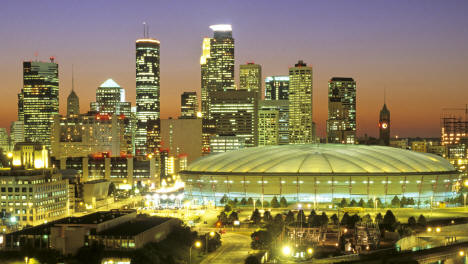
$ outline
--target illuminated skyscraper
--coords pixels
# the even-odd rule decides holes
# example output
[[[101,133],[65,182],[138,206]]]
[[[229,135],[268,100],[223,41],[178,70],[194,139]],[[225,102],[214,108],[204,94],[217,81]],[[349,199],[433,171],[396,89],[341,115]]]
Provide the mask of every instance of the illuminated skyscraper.
[[[265,100],[288,100],[289,98],[289,76],[270,76],[265,78]]]
[[[314,125],[312,117],[313,116],[312,107],[313,90],[312,83],[312,67],[308,67],[301,59],[294,67],[289,68],[289,77],[290,81],[289,90],[289,144],[299,144],[314,143]]]
[[[356,82],[351,78],[334,77],[329,81],[328,102],[327,138],[327,143],[356,144]]]
[[[281,145],[289,143],[289,132],[288,128],[289,112],[289,102],[286,100],[264,100],[260,101],[258,109],[258,146],[275,145]]]
[[[193,119],[197,118],[198,106],[198,100],[196,92],[184,92],[181,96],[181,117],[179,118],[186,119]]]
[[[74,90],[74,81],[73,70],[72,73],[72,90],[71,92],[67,98],[67,116],[75,115],[79,115],[80,114],[79,105],[79,99]]]
[[[52,56],[49,62],[45,62],[31,61],[23,62],[23,85],[22,94],[19,96],[20,104],[22,100],[22,106],[19,105],[19,112],[23,117],[19,116],[19,120],[24,120],[24,136],[26,141],[33,142],[39,142],[50,148],[50,139],[51,125],[54,115],[58,114],[59,106],[59,89],[58,66],[54,61]]]
[[[211,113],[212,104],[212,93],[214,92],[234,90],[234,40],[232,36],[232,29],[231,25],[213,25],[209,27],[215,32],[213,38],[203,38],[202,55],[200,59],[201,69],[201,95],[203,123],[203,151],[205,154],[210,152],[210,145],[209,138],[216,134],[216,124]]]
[[[239,76],[240,83],[239,84],[239,90],[245,90],[253,92],[255,92],[258,94],[258,98],[261,99],[262,85],[262,76],[261,65],[252,63],[248,63],[244,65],[240,65]]]
[[[96,102],[91,102],[90,106],[91,110],[104,114],[109,114],[124,115],[129,116],[131,111],[131,103],[125,101],[125,90],[119,86],[116,82],[111,79],[108,79],[103,83],[99,86],[96,92]]]
[[[152,140],[155,140],[154,135],[159,133],[159,131],[151,131],[160,126],[156,125],[157,121],[160,117],[160,42],[157,40],[152,38],[148,38],[146,30],[145,35],[143,39],[136,40],[136,87],[137,125],[135,141],[136,155],[145,155],[147,152],[147,133],[151,134]],[[159,143],[153,141],[151,145],[155,144],[159,145]]]
[[[379,121],[379,136],[380,144],[383,145],[387,145],[387,147],[390,143],[390,112],[387,108],[386,104],[384,102],[384,106],[380,112]]]

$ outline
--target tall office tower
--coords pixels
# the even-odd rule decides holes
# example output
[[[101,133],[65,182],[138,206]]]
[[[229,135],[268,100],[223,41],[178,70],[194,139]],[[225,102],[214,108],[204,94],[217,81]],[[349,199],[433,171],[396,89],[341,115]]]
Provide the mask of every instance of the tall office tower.
[[[265,78],[265,100],[288,100],[289,98],[289,76],[270,76]]]
[[[390,112],[387,108],[386,104],[384,103],[382,110],[380,111],[379,122],[379,140],[381,145],[387,145],[387,147],[390,143]]]
[[[352,78],[334,77],[329,81],[328,102],[327,138],[327,143],[356,144],[356,83]]]
[[[185,119],[193,119],[197,118],[198,108],[198,100],[196,92],[184,92],[181,96],[181,114],[180,118]]]
[[[67,116],[75,116],[80,114],[79,105],[79,99],[73,89],[72,90],[67,99]]]
[[[0,151],[3,151],[4,154],[8,151],[10,150],[9,136],[7,131],[6,128],[0,128]]]
[[[158,40],[148,37],[147,31],[145,30],[144,38],[136,40],[136,89],[137,123],[135,139],[136,155],[143,155],[147,154],[147,133],[154,134],[159,134],[159,131],[153,131],[155,122],[160,118],[160,43]],[[147,123],[152,120],[151,124]]]
[[[13,146],[18,143],[20,142],[24,142],[24,125],[23,121],[13,121],[12,123],[11,121],[10,132],[10,137],[11,145]]]
[[[201,89],[202,115],[203,119],[202,123],[203,147],[203,153],[206,154],[210,152],[210,144],[209,139],[216,134],[216,124],[211,114],[212,98],[211,92],[235,90],[234,79],[234,40],[232,36],[232,29],[231,25],[214,25],[210,26],[214,33],[213,38],[203,38],[202,55],[200,59],[201,69]]]
[[[443,108],[443,114],[441,118],[441,145],[447,146],[450,145],[457,145],[463,142],[465,145],[468,141],[468,105],[466,105],[465,108]],[[463,118],[458,111],[463,111],[465,114]]]
[[[216,125],[216,135],[234,135],[243,139],[246,147],[252,147],[257,145],[257,108],[258,101],[256,98],[257,93],[240,90],[232,90],[228,91],[210,92],[211,102],[211,114]]]
[[[18,121],[24,121],[24,117],[23,102],[23,89],[21,89],[21,91],[18,95]]]
[[[288,144],[289,140],[288,141],[289,133],[288,128],[289,102],[286,100],[263,100],[259,102],[258,117],[258,146],[277,145],[281,145]]]
[[[23,85],[22,94],[19,96],[20,102],[22,98],[22,106],[19,106],[19,113],[22,109],[23,117],[18,120],[24,120],[24,133],[25,141],[34,142],[39,142],[50,148],[50,129],[52,121],[54,115],[58,114],[59,108],[59,89],[58,64],[54,62],[54,58],[52,56],[49,62],[28,61],[23,63]]]
[[[241,90],[245,90],[255,92],[257,92],[259,101],[261,99],[262,91],[262,76],[261,65],[252,63],[248,63],[244,65],[240,65],[239,76],[240,81],[239,85],[239,89]]]
[[[91,102],[90,107],[92,111],[98,112],[102,114],[113,114],[120,115],[122,114],[128,116],[130,115],[131,107],[131,103],[125,101],[125,90],[118,85],[114,80],[108,79],[103,83],[99,86],[96,92],[96,102]]]
[[[312,109],[312,67],[308,67],[301,59],[294,67],[289,68],[289,77],[290,81],[289,92],[289,144],[299,144],[314,143],[314,126],[312,118],[313,113]]]

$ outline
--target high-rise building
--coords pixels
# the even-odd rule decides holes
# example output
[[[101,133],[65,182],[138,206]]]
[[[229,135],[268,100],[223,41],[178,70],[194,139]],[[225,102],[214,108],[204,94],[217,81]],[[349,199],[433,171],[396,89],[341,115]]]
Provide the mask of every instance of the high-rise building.
[[[281,145],[289,143],[289,132],[288,128],[289,112],[289,102],[286,100],[263,100],[259,102],[258,111],[258,146],[275,145]]]
[[[154,129],[154,124],[160,117],[160,43],[158,40],[148,37],[146,31],[144,38],[136,40],[136,100],[137,112],[136,110],[137,121],[135,141],[136,155],[145,155],[147,152],[147,136],[148,130]],[[158,134],[159,130],[157,131],[150,131],[151,134]],[[147,123],[152,120],[151,124]]]
[[[125,101],[125,90],[121,87],[112,79],[108,79],[103,83],[99,86],[96,92],[96,102],[91,102],[90,110],[103,114],[122,115],[129,115],[131,111],[131,103]]]
[[[328,100],[328,109],[327,132],[327,143],[354,144],[356,143],[356,83],[352,78],[334,77],[329,81]]]
[[[384,103],[383,107],[380,112],[379,121],[379,136],[380,144],[389,146],[390,142],[390,112],[387,108],[386,104]]]
[[[235,136],[243,139],[246,147],[257,146],[257,114],[258,106],[257,93],[240,90],[232,90],[228,91],[210,92],[211,102],[211,114],[216,125],[216,134],[221,135],[235,135]]]
[[[213,38],[204,38],[202,48],[202,55],[200,59],[201,69],[201,97],[203,126],[203,151],[205,154],[210,152],[210,138],[216,134],[216,122],[211,114],[212,102],[212,92],[235,90],[234,79],[234,40],[232,36],[232,29],[231,25],[213,25],[209,27],[214,31]]]
[[[193,119],[197,118],[198,108],[198,100],[196,92],[184,92],[181,96],[181,114],[180,118],[185,119]]]
[[[23,142],[24,142],[24,126],[23,121],[13,121],[12,123],[11,121],[10,132],[10,142],[13,147],[16,143]]]
[[[5,153],[10,150],[9,136],[7,131],[6,128],[0,128],[0,148],[3,153]]]
[[[52,121],[54,115],[58,114],[59,108],[59,89],[58,64],[54,62],[54,58],[52,56],[49,62],[27,61],[23,62],[23,88],[19,97],[19,121],[24,120],[24,133],[25,141],[34,142],[44,143],[47,147],[50,146],[50,128]]]
[[[293,67],[289,68],[289,80],[290,78],[289,92],[289,144],[300,144],[313,143],[315,139],[312,107],[313,92],[312,79],[312,67],[309,67],[301,60]]]
[[[265,100],[288,100],[289,98],[289,76],[270,76],[265,78]]]
[[[68,97],[67,98],[67,116],[75,115],[79,115],[80,114],[79,105],[79,99],[74,90],[72,88],[72,90]]]
[[[241,90],[245,90],[253,92],[257,92],[259,101],[261,99],[262,91],[262,76],[261,65],[252,63],[248,63],[244,65],[240,65],[239,74],[239,89]]]

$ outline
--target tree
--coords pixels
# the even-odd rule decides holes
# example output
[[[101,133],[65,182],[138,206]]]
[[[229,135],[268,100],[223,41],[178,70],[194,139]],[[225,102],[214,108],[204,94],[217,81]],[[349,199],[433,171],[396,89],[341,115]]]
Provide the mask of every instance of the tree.
[[[374,221],[377,225],[378,224],[382,223],[383,219],[383,217],[381,213],[379,212],[376,216]]]
[[[400,201],[400,205],[403,209],[408,203],[408,199],[404,196],[403,196]]]
[[[326,213],[324,212],[323,211],[320,217],[321,219],[321,225],[324,226],[328,224],[329,220],[329,219]]]
[[[225,213],[230,212],[232,211],[232,209],[231,205],[227,204],[225,204],[224,208],[224,212],[227,212]]]
[[[408,205],[415,205],[415,202],[414,197],[413,199],[412,197],[408,199]]]
[[[244,198],[242,198],[240,202],[240,204],[244,206],[247,205],[247,200]]]
[[[366,224],[368,223],[372,223],[372,219],[370,215],[371,214],[367,214],[363,216],[361,220],[363,224],[364,223]]]
[[[221,199],[220,198],[220,203],[223,204],[227,203],[228,201],[228,197],[225,193]]]
[[[263,200],[263,206],[265,207],[269,207],[269,202],[265,200]]]
[[[223,225],[227,223],[228,221],[227,215],[225,211],[222,211],[218,216],[218,221],[222,223]]]
[[[256,207],[262,206],[262,201],[259,199],[257,199],[255,203],[256,203]]]
[[[283,215],[281,214],[277,214],[274,218],[273,222],[273,226],[275,230],[277,233],[281,232],[282,229],[284,224],[283,217]]]
[[[261,217],[260,213],[258,209],[255,209],[252,214],[251,216],[251,220],[256,224],[259,224],[261,220]]]
[[[341,225],[346,226],[347,226],[350,221],[350,217],[348,213],[346,212],[345,212],[341,220]]]
[[[244,264],[260,264],[260,262],[256,256],[251,255],[249,256],[245,259]]]
[[[247,201],[247,205],[252,205],[253,207],[253,200],[250,196]]]
[[[363,199],[361,198],[358,203],[358,206],[364,208],[365,207],[365,203]]]
[[[333,214],[330,218],[331,219],[333,224],[336,225],[340,222],[339,221],[337,214]]]
[[[377,207],[379,208],[383,208],[383,203],[382,203],[380,198],[376,198]]]
[[[303,210],[302,209],[300,210],[299,211],[297,215],[297,222],[304,224],[306,223],[306,217]]]
[[[237,198],[236,197],[233,201],[236,206],[239,202]]]
[[[237,221],[239,220],[238,215],[238,213],[234,211],[233,211],[229,214],[228,221],[231,224],[235,222],[233,221]]]
[[[271,223],[273,221],[273,217],[271,216],[271,212],[269,211],[265,211],[263,217],[264,222],[267,223]]]
[[[314,215],[312,219],[311,226],[314,227],[320,227],[322,224],[322,220],[320,215]]]
[[[361,219],[358,214],[353,214],[355,215],[350,216],[348,220],[348,225],[347,223],[348,228],[354,228],[357,222],[358,223]]]
[[[314,217],[316,214],[315,210],[312,210],[309,215],[308,217],[308,221],[309,225],[312,225]]]
[[[368,200],[367,203],[367,207],[370,208],[374,208],[374,201],[372,198]]]
[[[294,214],[291,210],[289,211],[288,212],[285,219],[285,224],[289,225],[290,224],[294,222]]]
[[[339,205],[342,209],[343,208],[347,206],[347,202],[345,198],[342,198],[342,199]]]
[[[417,222],[414,216],[412,216],[408,218],[408,226],[412,226],[411,227],[416,225],[417,223]]]
[[[396,222],[397,224],[396,218],[391,210],[387,210],[385,215],[383,218],[382,224],[385,229],[392,232],[395,230]]]
[[[252,233],[251,238],[252,238],[251,247],[253,249],[268,249],[268,248],[272,241],[271,233],[265,230],[260,230]]]
[[[427,225],[427,221],[425,217],[421,214],[418,218],[417,223],[417,224],[425,227]]]
[[[398,196],[395,195],[393,199],[392,198],[391,203],[392,207],[397,208],[399,208],[401,205],[400,198],[399,200]]]
[[[109,186],[108,192],[108,196],[114,196],[114,195],[116,191],[116,187],[114,183],[112,181]]]
[[[274,196],[271,201],[271,203],[270,203],[272,208],[278,208],[280,207],[280,203],[278,201],[276,196]]]
[[[282,208],[286,208],[288,207],[288,203],[285,197],[281,197],[280,202],[281,209]]]
[[[357,206],[357,202],[353,199],[352,199],[349,206],[352,207],[356,207]]]

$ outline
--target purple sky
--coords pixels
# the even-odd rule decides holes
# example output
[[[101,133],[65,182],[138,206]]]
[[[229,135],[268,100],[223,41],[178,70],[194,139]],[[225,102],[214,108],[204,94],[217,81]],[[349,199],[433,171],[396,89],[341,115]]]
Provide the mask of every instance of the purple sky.
[[[82,112],[89,110],[89,102],[94,101],[96,88],[108,78],[112,78],[127,90],[127,100],[135,102],[135,85],[134,40],[142,36],[144,20],[150,25],[150,35],[161,41],[161,102],[163,118],[179,116],[180,94],[184,91],[200,90],[200,59],[202,37],[213,35],[208,25],[220,23],[232,23],[236,47],[236,80],[238,76],[238,64],[253,61],[262,65],[264,76],[287,74],[289,66],[302,59],[314,68],[314,118],[320,135],[324,135],[327,112],[327,81],[333,76],[353,77],[357,82],[357,117],[358,135],[377,135],[378,112],[382,106],[384,87],[387,91],[387,103],[392,115],[392,135],[407,136],[439,136],[440,116],[444,107],[463,107],[468,101],[468,85],[464,79],[468,76],[468,1],[433,1],[429,0],[411,1],[345,0],[341,1],[297,0],[279,1],[268,0],[242,1],[215,0],[133,1],[71,1],[34,1],[5,1],[0,4],[0,72],[2,97],[0,107],[0,127],[9,127],[10,122],[16,119],[17,94],[22,86],[22,60],[33,60],[36,52],[41,61],[55,55],[60,71],[60,96],[61,112],[65,110],[66,98],[71,88],[71,64],[75,69],[75,89],[80,98]]]

